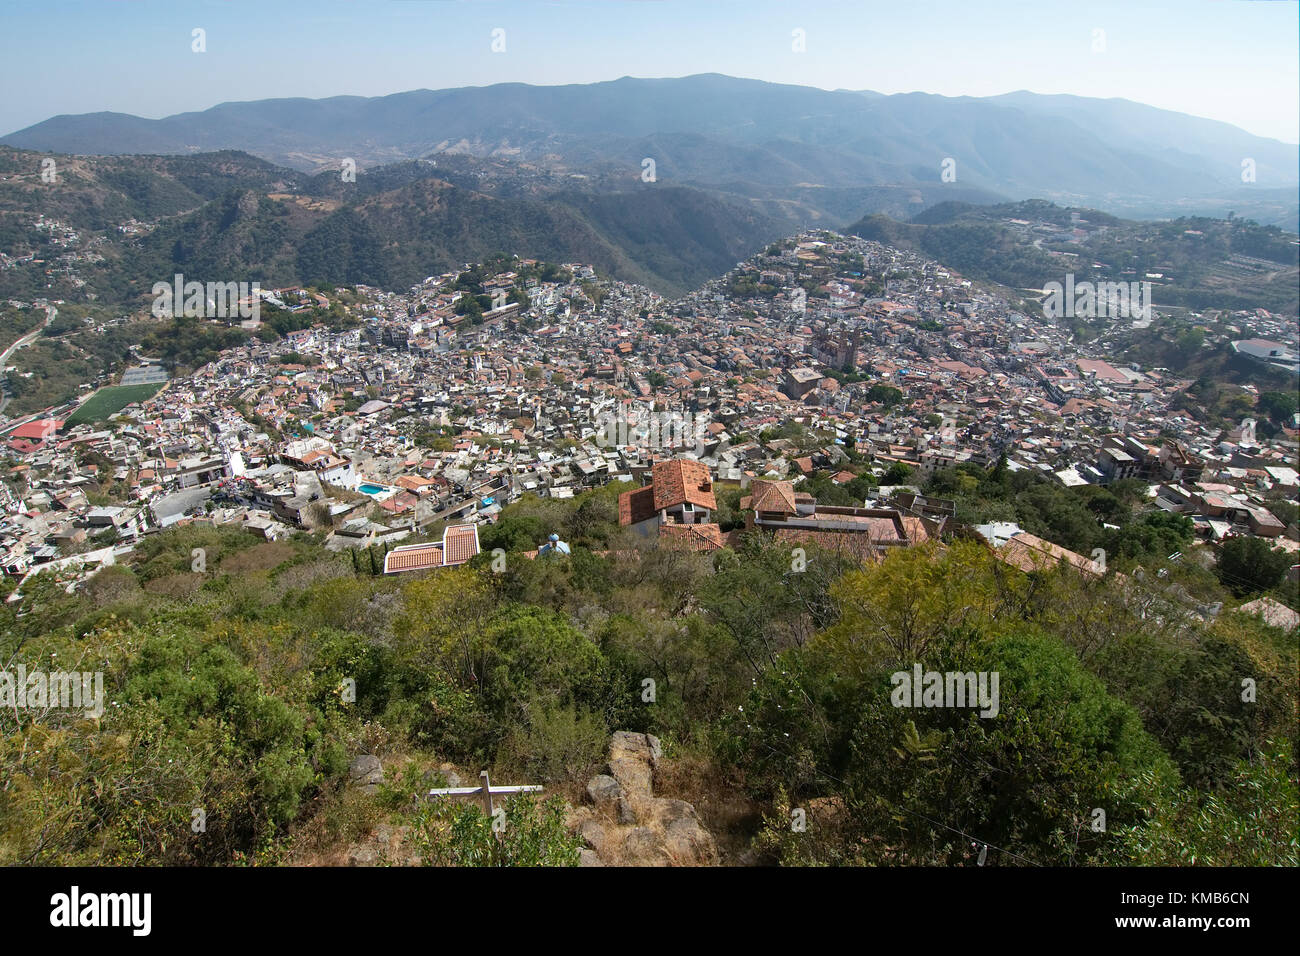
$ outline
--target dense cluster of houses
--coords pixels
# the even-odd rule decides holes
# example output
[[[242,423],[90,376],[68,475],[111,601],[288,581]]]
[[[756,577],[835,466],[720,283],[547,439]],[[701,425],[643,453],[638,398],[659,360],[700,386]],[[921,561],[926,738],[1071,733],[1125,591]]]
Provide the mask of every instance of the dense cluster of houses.
[[[253,338],[107,422],[69,426],[58,418],[38,418],[0,432],[10,463],[0,487],[0,558],[5,574],[20,577],[49,568],[91,570],[119,558],[139,536],[186,521],[234,525],[271,540],[300,528],[324,531],[328,548],[391,546],[385,571],[452,565],[479,551],[475,525],[495,520],[502,506],[524,494],[561,498],[613,480],[628,483],[619,500],[620,521],[641,534],[707,551],[726,542],[716,518],[715,481],[742,486],[751,523],[781,539],[872,552],[935,538],[950,514],[917,490],[936,470],[963,462],[1032,470],[1066,486],[1144,480],[1157,506],[1191,516],[1207,540],[1252,533],[1296,552],[1298,532],[1268,511],[1279,490],[1295,499],[1297,421],[1266,442],[1248,424],[1227,433],[1198,424],[1179,402],[1187,383],[1169,371],[1122,364],[1074,343],[1061,327],[1015,310],[997,294],[915,254],[852,237],[811,232],[777,244],[701,289],[671,303],[635,284],[599,281],[590,267],[569,263],[544,282],[526,259],[482,283],[493,306],[479,315],[458,313],[457,273],[432,277],[404,294],[358,287],[354,327],[338,331],[317,324],[270,343]],[[880,478],[893,468],[909,487],[850,508],[820,504],[799,485],[818,471],[847,482],[850,456]],[[780,436],[791,422],[825,438],[815,449]]]

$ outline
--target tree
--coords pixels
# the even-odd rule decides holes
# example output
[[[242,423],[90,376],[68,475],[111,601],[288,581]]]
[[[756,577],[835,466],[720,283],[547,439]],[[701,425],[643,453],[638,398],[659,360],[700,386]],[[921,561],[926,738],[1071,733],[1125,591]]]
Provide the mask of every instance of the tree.
[[[1275,423],[1281,425],[1289,425],[1292,418],[1300,407],[1300,400],[1294,392],[1268,391],[1260,394],[1257,404],[1257,409]]]
[[[893,462],[881,477],[881,485],[898,485],[908,483],[913,473],[913,469],[908,465],[902,462]]]
[[[1216,572],[1221,582],[1238,597],[1270,590],[1279,585],[1291,563],[1291,558],[1285,551],[1275,550],[1263,539],[1252,536],[1236,536],[1226,540],[1222,547]]]

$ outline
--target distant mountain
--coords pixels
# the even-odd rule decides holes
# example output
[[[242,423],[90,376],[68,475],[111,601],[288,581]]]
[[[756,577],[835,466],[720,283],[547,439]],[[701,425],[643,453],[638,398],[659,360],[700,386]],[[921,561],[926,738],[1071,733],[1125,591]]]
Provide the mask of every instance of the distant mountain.
[[[549,260],[589,262],[607,275],[646,285],[668,295],[679,294],[722,272],[763,245],[797,229],[800,217],[785,209],[667,183],[602,183],[598,189],[566,177],[543,177],[513,164],[452,157],[442,164],[408,162],[369,170],[347,183],[335,172],[309,176],[236,151],[181,157],[56,156],[57,183],[40,181],[40,154],[0,147],[0,251],[17,259],[36,258],[0,271],[0,298],[80,297],[71,271],[46,267],[65,253],[34,221],[41,215],[79,231],[81,244],[93,239],[94,256],[79,259],[74,276],[103,301],[140,305],[153,283],[179,272],[203,279],[258,281],[267,286],[315,280],[403,289],[429,276],[502,251]],[[131,218],[146,224],[139,235],[122,234],[117,227]]]
[[[226,104],[152,121],[117,113],[59,116],[3,137],[3,143],[35,150],[83,154],[155,153],[181,154],[236,148],[301,171],[318,171],[350,157],[363,167],[450,153],[502,158],[557,170],[621,178],[630,187],[640,180],[643,159],[653,158],[660,183],[701,187],[766,202],[794,202],[809,221],[819,216],[842,225],[872,211],[858,191],[873,185],[949,192],[947,198],[989,202],[1010,198],[1041,198],[1125,214],[1166,215],[1229,211],[1296,229],[1300,150],[1224,124],[1125,101],[1020,92],[986,98],[823,90],[708,74],[674,79],[632,79],[552,87],[511,84],[435,91],[421,90],[370,98],[278,99]],[[940,179],[945,159],[952,159],[955,182]],[[1244,160],[1252,160],[1255,182],[1242,183]]]

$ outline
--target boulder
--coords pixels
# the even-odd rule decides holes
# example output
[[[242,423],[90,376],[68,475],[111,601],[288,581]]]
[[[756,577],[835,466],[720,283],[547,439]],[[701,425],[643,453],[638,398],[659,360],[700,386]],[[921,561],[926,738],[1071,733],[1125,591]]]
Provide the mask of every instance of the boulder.
[[[349,779],[352,784],[358,786],[364,793],[374,793],[379,785],[384,779],[382,764],[378,757],[369,754],[356,757],[351,763],[349,769]]]
[[[611,737],[609,752],[611,761],[632,756],[655,768],[662,755],[661,741],[653,735],[623,731],[617,731]]]
[[[445,786],[451,788],[462,786],[462,779],[451,764],[443,764],[439,768],[446,782]]]
[[[588,819],[581,824],[578,829],[578,834],[592,851],[598,854],[602,853],[608,848],[609,838],[604,827],[597,821],[593,819]]]
[[[654,735],[621,731],[612,734],[609,746],[608,773],[593,777],[586,786],[585,801],[589,806],[571,807],[566,815],[568,828],[579,836],[585,845],[581,851],[581,865],[607,865],[612,863],[631,866],[712,865],[719,859],[715,842],[689,801],[654,796],[654,777],[662,756],[662,743]]]
[[[618,780],[613,777],[602,774],[594,777],[587,783],[586,794],[591,803],[599,809],[612,806],[621,799],[623,791]]]
[[[617,803],[617,819],[619,824],[624,825],[633,825],[639,821],[632,803],[626,796],[619,796]]]
[[[694,818],[682,817],[673,822],[666,828],[664,838],[664,849],[672,862],[678,865],[710,865],[716,862],[717,855],[716,846],[712,837]]]
[[[666,828],[675,822],[684,819],[699,823],[699,818],[693,805],[686,801],[667,798],[655,798],[650,805],[650,815],[654,822]]]
[[[624,840],[623,847],[624,862],[633,865],[662,865],[667,862],[661,848],[661,843],[654,831],[646,827],[635,827],[628,832]]]
[[[347,866],[377,866],[380,858],[379,851],[373,844],[364,843],[350,849],[347,856]]]
[[[610,773],[618,782],[625,794],[634,799],[648,799],[652,796],[653,782],[653,771],[648,761],[638,756],[622,756],[611,758],[608,767]]]

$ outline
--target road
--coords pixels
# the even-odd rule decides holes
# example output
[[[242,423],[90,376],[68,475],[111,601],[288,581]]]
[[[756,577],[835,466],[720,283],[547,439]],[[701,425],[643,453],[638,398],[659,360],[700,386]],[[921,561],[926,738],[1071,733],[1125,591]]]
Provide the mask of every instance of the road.
[[[47,318],[43,324],[20,338],[8,347],[0,356],[0,377],[3,377],[3,369],[7,364],[10,357],[16,350],[34,342],[57,316],[59,310],[51,305],[46,306]],[[2,414],[10,399],[8,395],[0,394],[0,414]]]

